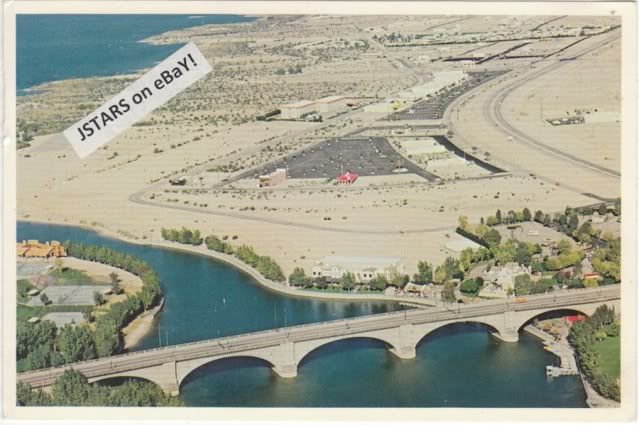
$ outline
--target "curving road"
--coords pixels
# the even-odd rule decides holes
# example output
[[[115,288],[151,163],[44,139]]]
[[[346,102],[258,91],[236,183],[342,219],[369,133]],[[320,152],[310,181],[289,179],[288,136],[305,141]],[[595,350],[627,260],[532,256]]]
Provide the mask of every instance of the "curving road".
[[[200,208],[169,204],[161,204],[141,198],[146,191],[146,189],[128,196],[130,201],[139,204],[154,207],[174,209],[175,210],[189,211],[216,216],[234,218],[251,221],[287,226],[305,229],[316,230],[340,233],[355,234],[408,234],[431,233],[456,229],[456,226],[443,226],[417,229],[399,230],[379,230],[351,229],[316,225],[281,219],[265,217],[257,217],[244,214],[218,211],[212,211],[204,210]]]
[[[56,367],[17,374],[17,379],[30,384],[35,388],[49,386],[66,370],[71,368],[82,373],[89,378],[112,375],[118,373],[160,365],[168,362],[183,361],[276,346],[291,342],[297,342],[360,334],[366,332],[399,327],[403,325],[412,325],[462,319],[498,314],[510,311],[521,311],[551,308],[559,309],[584,304],[620,299],[620,285],[611,285],[606,287],[572,290],[555,293],[530,296],[523,302],[519,303],[506,300],[488,301],[476,304],[439,307],[425,310],[421,309],[400,311],[354,318],[294,326],[152,349]]]
[[[506,98],[513,92],[519,88],[550,72],[551,72],[571,61],[557,59],[557,61],[534,72],[530,73],[506,86],[492,95],[483,105],[483,115],[486,120],[493,123],[499,131],[517,141],[560,159],[568,161],[580,167],[596,172],[617,178],[620,178],[620,172],[616,171],[583,159],[542,142],[516,128],[505,119],[502,113],[502,106]],[[572,56],[571,59],[576,59],[592,52],[620,38],[621,34],[619,30],[614,30],[613,35],[606,38]]]

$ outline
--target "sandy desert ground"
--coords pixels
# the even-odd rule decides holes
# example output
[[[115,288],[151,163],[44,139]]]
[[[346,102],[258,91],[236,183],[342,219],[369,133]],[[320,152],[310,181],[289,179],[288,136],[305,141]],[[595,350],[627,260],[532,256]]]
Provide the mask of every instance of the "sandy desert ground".
[[[490,37],[495,34],[529,37],[551,17],[359,17],[293,16],[262,18],[253,23],[201,27],[163,34],[147,41],[157,43],[195,41],[213,65],[215,71],[85,160],[79,160],[60,132],[138,77],[132,76],[68,80],[43,86],[44,92],[19,98],[18,119],[39,125],[38,135],[29,148],[18,150],[18,218],[87,226],[119,237],[148,242],[159,241],[161,227],[196,227],[205,235],[238,236],[232,243],[250,243],[259,253],[275,257],[287,274],[298,264],[308,269],[325,255],[400,256],[411,274],[421,258],[437,263],[453,253],[444,247],[454,237],[458,215],[466,215],[472,221],[501,209],[562,210],[567,205],[586,205],[597,201],[586,192],[607,199],[620,194],[620,122],[600,122],[577,125],[553,126],[544,120],[581,108],[620,113],[620,39],[612,32],[588,37],[558,55],[543,60],[498,58],[476,65],[432,59],[460,55],[475,49],[499,50]],[[230,188],[212,189],[216,182],[318,142],[373,125],[385,115],[358,108],[321,123],[282,121],[255,121],[255,116],[288,102],[338,94],[369,103],[393,97],[396,93],[430,79],[433,71],[457,69],[507,69],[513,70],[462,96],[449,107],[443,121],[454,133],[450,140],[468,151],[473,147],[508,172],[485,179],[454,180],[452,172],[442,172],[443,181],[429,182],[417,176],[362,177],[351,187],[292,180],[270,191],[257,191],[255,181],[239,181]],[[498,107],[503,119],[516,129],[562,152],[558,154],[509,138],[491,119],[502,89],[547,66],[559,63],[557,67],[513,89]],[[536,31],[578,31],[583,26],[608,28],[619,23],[615,17],[567,17]],[[595,45],[605,38],[610,43],[576,59],[560,63],[558,57],[570,57],[573,51]],[[192,183],[182,188],[170,187],[166,178],[186,174]],[[551,53],[556,45],[541,37],[529,43],[544,43],[536,50]],[[300,74],[278,75],[277,69],[301,65]],[[433,44],[447,37],[470,38],[462,43]]]

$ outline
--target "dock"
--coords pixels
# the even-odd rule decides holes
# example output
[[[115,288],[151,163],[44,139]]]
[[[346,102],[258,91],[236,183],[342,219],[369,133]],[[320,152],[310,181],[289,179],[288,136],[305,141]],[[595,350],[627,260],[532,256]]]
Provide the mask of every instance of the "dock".
[[[574,353],[568,342],[564,340],[558,341],[550,334],[532,325],[527,325],[523,330],[543,340],[544,349],[554,354],[560,358],[560,366],[548,365],[546,367],[546,375],[553,377],[572,375],[578,375],[579,373]]]

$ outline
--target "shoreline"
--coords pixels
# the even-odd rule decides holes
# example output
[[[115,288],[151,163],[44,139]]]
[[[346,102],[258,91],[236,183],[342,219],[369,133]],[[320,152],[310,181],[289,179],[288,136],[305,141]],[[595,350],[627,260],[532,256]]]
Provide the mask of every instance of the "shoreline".
[[[103,227],[99,228],[84,224],[74,224],[31,219],[27,220],[18,220],[18,222],[64,226],[72,226],[95,232],[102,236],[132,244],[176,250],[209,257],[231,266],[248,275],[261,287],[284,295],[305,298],[326,299],[352,301],[387,301],[401,303],[401,302],[418,304],[428,307],[434,307],[434,301],[416,297],[393,296],[381,294],[353,294],[310,291],[299,289],[283,284],[276,283],[265,278],[255,269],[234,257],[211,250],[202,245],[196,247],[167,241],[146,240],[142,241],[133,239],[107,229]]]
[[[49,80],[35,84],[25,88],[20,88],[16,87],[16,97],[32,95],[36,95],[47,91],[48,89],[40,87],[69,80],[84,79],[122,77],[138,77],[155,66],[158,62],[155,62],[138,69],[128,69],[113,75],[94,75],[72,76],[64,78]],[[213,25],[230,25],[254,22],[265,17],[265,15],[254,15],[236,14],[239,16],[254,19],[250,21],[227,22],[221,23],[204,23],[196,24],[175,29],[170,29],[156,33],[133,42],[140,43],[152,46],[161,46],[171,43],[158,43],[153,41],[152,38],[161,37],[171,32],[188,31],[202,26]],[[189,16],[189,19],[193,19],[203,17],[210,15],[222,15],[222,12],[217,14],[200,14]],[[185,45],[188,43],[175,43]]]
[[[151,329],[156,317],[163,308],[164,306],[165,298],[163,297],[158,305],[155,306],[150,310],[145,311],[128,324],[122,331],[124,343],[123,349],[127,352],[134,348],[147,336]]]

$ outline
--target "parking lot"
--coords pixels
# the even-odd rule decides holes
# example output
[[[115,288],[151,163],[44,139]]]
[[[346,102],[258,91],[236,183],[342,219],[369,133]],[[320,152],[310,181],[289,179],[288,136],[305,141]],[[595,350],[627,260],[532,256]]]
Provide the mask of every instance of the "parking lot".
[[[400,173],[411,173],[416,174],[430,181],[434,180],[438,177],[422,169],[404,158],[394,150],[385,138],[378,137],[362,138],[334,139],[323,141],[310,147],[292,154],[281,160],[268,164],[264,167],[252,170],[242,174],[236,179],[249,178],[256,178],[260,175],[268,173],[278,168],[288,168],[288,179],[327,178],[335,178],[347,170],[362,176],[392,175]]]
[[[504,69],[497,71],[487,71],[468,73],[469,77],[460,84],[449,88],[444,88],[434,97],[430,97],[417,103],[406,109],[394,113],[383,119],[389,121],[410,120],[438,120],[442,119],[446,109],[453,101],[464,93],[478,86],[483,83],[504,73]]]

